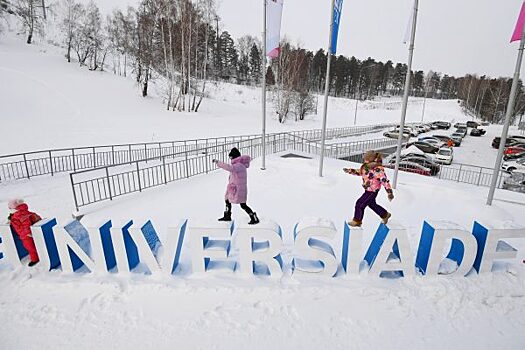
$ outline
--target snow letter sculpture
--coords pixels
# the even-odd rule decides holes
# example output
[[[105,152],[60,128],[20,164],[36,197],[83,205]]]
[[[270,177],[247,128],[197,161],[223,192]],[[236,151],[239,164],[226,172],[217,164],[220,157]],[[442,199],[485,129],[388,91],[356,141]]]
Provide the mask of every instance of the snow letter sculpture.
[[[268,275],[272,277],[278,277],[282,276],[282,268],[283,262],[281,257],[282,245],[282,235],[281,228],[276,223],[269,221],[264,221],[257,225],[244,225],[240,226],[235,230],[236,238],[236,246],[239,250],[238,271],[243,274],[252,275],[252,274],[261,275]]]
[[[360,264],[362,260],[362,251],[363,231],[361,227],[357,227],[351,228],[345,220],[343,235],[343,239],[341,259],[342,266],[344,270],[347,274],[360,274]]]
[[[408,240],[407,232],[405,228],[392,226],[388,227],[381,223],[376,233],[364,258],[370,267],[369,272],[374,275],[381,276],[383,272],[392,272],[399,273],[403,276],[409,276],[414,275],[413,257]]]
[[[4,259],[10,263],[13,267],[22,266],[21,259],[28,255],[27,251],[23,246],[21,241],[16,233],[12,229],[9,225],[0,225],[0,259]]]
[[[476,257],[477,247],[477,242],[472,234],[453,224],[447,223],[437,223],[440,227],[436,229],[428,223],[424,222],[422,235],[421,236],[416,261],[416,265],[423,274],[434,276],[438,275],[439,269],[444,256],[442,256],[447,241],[451,240],[450,250],[446,258],[456,262],[457,266],[456,270],[445,275],[451,276],[454,275],[464,276],[471,270]]]
[[[327,239],[333,241],[337,235],[337,231],[333,223],[330,221],[328,222],[320,223],[310,226],[305,226],[300,223],[295,226],[294,231],[295,242],[293,264],[294,270],[294,274],[299,273],[316,273],[324,276],[331,277],[336,275],[338,268],[338,262],[336,258],[331,244],[319,238]]]
[[[131,220],[124,226],[114,227],[110,220],[94,229],[86,229],[79,221],[72,221],[63,227],[58,227],[56,219],[45,219],[31,226],[33,238],[40,258],[40,265],[49,270],[61,267],[64,272],[128,273],[133,272],[152,274],[163,272],[171,276],[180,264],[184,240],[188,235],[193,273],[204,273],[211,270],[222,269],[247,275],[268,275],[279,278],[283,273],[283,240],[280,225],[267,220],[255,226],[242,224],[235,229],[233,223],[212,222],[205,224],[185,221],[177,227],[169,227],[163,245],[151,222],[147,222],[139,228]],[[364,255],[362,250],[363,232],[362,228],[351,228],[345,223],[341,243],[336,229],[331,221],[319,219],[309,222],[303,221],[295,226],[292,265],[292,272],[333,277],[337,275],[340,262],[344,271],[349,274],[359,274],[361,262],[366,261],[369,267],[369,274],[382,277],[409,276],[414,274],[414,264],[406,229],[393,225],[380,225]],[[517,258],[517,250],[507,243],[505,239],[525,238],[525,228],[513,229],[489,229],[476,222],[471,233],[454,224],[448,222],[424,223],[415,260],[415,266],[423,275],[464,276],[474,270],[480,273],[491,272],[496,260]],[[20,241],[9,225],[0,225],[0,262],[19,267],[27,254]],[[233,245],[238,255],[237,259],[229,254]],[[340,257],[335,252],[334,247],[340,247]]]
[[[236,263],[228,260],[231,244],[231,237],[233,230],[233,224],[227,223],[211,223],[207,225],[196,225],[191,222],[187,227],[187,232],[190,238],[192,266],[193,273],[203,273],[210,270],[214,270],[224,267],[229,270],[234,271]]]
[[[509,229],[501,230],[493,229],[489,230],[477,222],[474,222],[473,233],[478,243],[477,255],[474,263],[474,267],[478,273],[487,273],[492,271],[494,260],[501,259],[514,259],[517,255],[517,250],[502,239],[521,238],[525,238],[525,229]]]

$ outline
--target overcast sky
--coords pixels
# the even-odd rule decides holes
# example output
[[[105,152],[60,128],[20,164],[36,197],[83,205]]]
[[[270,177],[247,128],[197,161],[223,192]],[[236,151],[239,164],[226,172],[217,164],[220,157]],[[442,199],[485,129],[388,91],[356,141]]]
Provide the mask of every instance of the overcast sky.
[[[413,69],[434,70],[454,75],[463,75],[467,73],[483,73],[493,76],[512,76],[515,66],[518,44],[509,42],[523,0],[420,0],[420,8],[418,21]],[[407,62],[407,47],[402,43],[413,0],[344,0],[338,47],[338,53],[363,59],[370,57],[384,61],[390,59],[396,62]],[[330,10],[330,0],[284,0],[284,9],[282,25],[282,34],[312,50],[322,47],[326,50],[328,38]],[[262,0],[218,0],[220,4],[219,13],[225,28],[236,38],[246,34],[260,35],[262,26]]]
[[[433,70],[458,76],[468,73],[487,74],[491,76],[513,76],[518,44],[509,42],[523,0],[420,0],[420,8],[418,21],[413,69]],[[407,48],[402,42],[413,0],[344,0],[338,48],[338,53],[363,59],[370,57],[384,61],[390,59],[395,62],[407,62]],[[326,50],[328,38],[330,9],[331,0],[284,0],[284,9],[282,27],[282,34],[309,49],[316,50],[322,47]],[[236,39],[246,34],[260,35],[262,26],[262,0],[218,0],[223,29],[228,30]],[[113,7],[139,3],[139,0],[96,0],[105,13]]]

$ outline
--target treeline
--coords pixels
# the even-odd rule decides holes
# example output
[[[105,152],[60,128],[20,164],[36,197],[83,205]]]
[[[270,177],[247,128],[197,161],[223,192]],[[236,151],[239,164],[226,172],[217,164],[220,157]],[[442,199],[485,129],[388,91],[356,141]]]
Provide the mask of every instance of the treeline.
[[[461,79],[458,97],[462,100],[462,105],[465,112],[480,119],[494,123],[502,123],[506,115],[508,102],[511,90],[512,83],[512,79],[508,78],[500,78],[496,79],[485,76],[468,75]],[[512,116],[512,123],[516,122],[516,117],[521,116],[525,113],[525,97],[523,83],[519,80],[518,90],[515,107]]]
[[[70,62],[74,60],[92,70],[110,70],[119,75],[132,75],[140,86],[142,96],[148,96],[151,82],[155,81],[168,110],[198,111],[206,92],[206,85],[211,80],[258,86],[264,73],[279,120],[283,122],[292,115],[299,121],[317,108],[315,96],[324,92],[327,57],[325,50],[311,51],[282,39],[280,56],[270,61],[264,70],[261,65],[262,48],[259,38],[248,35],[235,40],[227,31],[221,29],[215,0],[142,0],[137,8],[129,7],[124,11],[116,10],[104,18],[94,2],[84,4],[74,0],[60,0],[57,6],[48,9],[44,0],[0,0],[0,11],[18,15],[31,43],[34,31],[42,31],[46,10],[52,12],[58,20],[66,58]],[[494,79],[469,75],[460,78],[435,72],[413,71],[410,96],[440,99],[461,99],[465,112],[498,123],[504,114],[510,91],[510,80],[505,78]],[[408,65],[391,61],[383,62],[368,58],[364,60],[340,55],[332,58],[329,92],[331,96],[364,100],[382,97],[402,96]],[[524,114],[523,90],[520,85],[520,94],[515,114]]]

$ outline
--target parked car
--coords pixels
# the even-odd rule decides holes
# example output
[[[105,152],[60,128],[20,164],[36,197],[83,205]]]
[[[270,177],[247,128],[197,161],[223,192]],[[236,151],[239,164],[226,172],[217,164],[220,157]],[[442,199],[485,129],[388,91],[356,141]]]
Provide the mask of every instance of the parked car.
[[[442,141],[448,144],[449,140],[450,140],[454,143],[454,147],[459,147],[461,144],[461,139],[454,139],[448,136],[444,135],[433,135],[433,137]]]
[[[483,126],[490,126],[490,122],[485,121],[480,124]]]
[[[525,158],[525,150],[524,152],[511,154],[507,155],[504,155],[504,159],[505,161],[516,160],[523,158]]]
[[[420,125],[415,127],[421,135],[421,133],[426,133],[428,130],[423,126]]]
[[[416,163],[424,167],[429,169],[432,176],[437,175],[440,170],[440,165],[431,158],[425,155],[415,154],[410,154],[401,157],[401,162],[407,162]],[[388,160],[388,166],[395,165],[396,160],[395,156]]]
[[[472,128],[476,128],[481,125],[475,121],[467,121],[466,126]]]
[[[505,148],[504,153],[506,155],[511,155],[513,154],[525,152],[525,144],[516,144],[516,145]]]
[[[467,124],[465,123],[461,123],[457,122],[459,123],[454,124],[454,126],[456,129],[461,128],[467,128]]]
[[[421,165],[417,163],[412,162],[403,160],[399,163],[399,169],[403,171],[415,173],[427,176],[431,176],[431,170],[428,168]],[[392,168],[396,166],[391,164],[387,166]]]
[[[425,132],[427,132],[431,130],[432,130],[432,128],[430,124],[426,123],[420,125],[427,131]]]
[[[516,173],[512,173],[510,177],[506,178],[503,183],[502,188],[505,189],[518,192],[525,193],[525,173],[521,173],[517,172]]]
[[[461,146],[462,140],[463,138],[457,135],[455,136],[453,135],[455,134],[451,135],[451,139],[455,142],[455,146],[457,147]]]
[[[524,143],[525,141],[525,136],[509,136],[506,141],[505,147],[513,146],[520,143]],[[495,137],[492,142],[492,147],[497,149],[499,146],[501,139],[500,137]]]
[[[521,158],[521,159],[503,162],[502,166],[502,170],[503,170],[509,173],[512,173],[516,171],[519,172],[525,172],[525,158]]]
[[[467,134],[468,129],[465,127],[459,127],[461,128],[457,128],[455,133],[459,133],[463,135],[464,138]]]
[[[483,129],[473,128],[470,133],[471,136],[481,136],[485,134],[487,132]]]
[[[436,138],[430,137],[421,137],[423,138],[419,138],[418,141],[425,142],[440,148],[446,145],[446,143]]]
[[[409,162],[416,163],[430,170],[430,174],[433,176],[438,174],[440,170],[440,165],[431,159],[426,159],[419,156],[404,156],[406,157],[402,157],[402,162]]]
[[[413,137],[417,137],[419,135],[419,131],[410,127],[405,126],[404,131],[404,133],[408,133]],[[397,131],[398,131],[400,127],[398,126],[394,129]]]
[[[451,125],[451,123],[442,121],[438,121],[433,123],[438,129],[442,129],[446,130],[450,129]]]
[[[453,158],[453,151],[451,148],[445,147],[444,148],[440,148],[436,154],[436,162],[438,163],[442,163],[448,165],[452,164]]]
[[[384,133],[383,136],[390,138],[398,139],[399,137],[399,130],[392,130]],[[409,139],[411,135],[407,132],[403,133],[403,138]]]
[[[419,141],[406,145],[408,146],[412,146],[412,145],[416,147],[422,151],[426,153],[432,153],[432,154],[436,153],[439,149],[439,147],[437,147],[431,144],[425,142]]]
[[[401,155],[401,159],[408,158],[419,158],[424,160],[429,163],[433,163],[434,162],[432,158],[429,156],[425,154],[415,153],[407,153],[409,154]],[[392,163],[395,162],[396,156],[394,153],[390,159],[389,159],[388,163]]]
[[[451,136],[451,138],[460,138],[461,140],[463,139],[465,135],[462,133],[458,132],[454,132]]]

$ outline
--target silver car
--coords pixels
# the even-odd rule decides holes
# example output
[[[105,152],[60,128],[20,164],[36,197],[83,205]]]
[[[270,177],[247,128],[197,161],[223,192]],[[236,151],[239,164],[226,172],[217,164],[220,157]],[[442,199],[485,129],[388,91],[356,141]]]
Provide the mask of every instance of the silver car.
[[[509,177],[505,179],[502,188],[505,189],[518,192],[525,193],[525,173],[514,172],[510,177]]]

